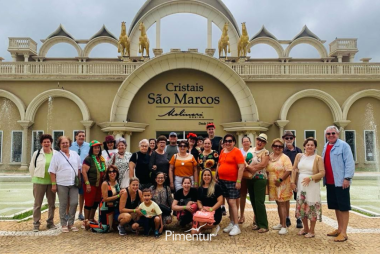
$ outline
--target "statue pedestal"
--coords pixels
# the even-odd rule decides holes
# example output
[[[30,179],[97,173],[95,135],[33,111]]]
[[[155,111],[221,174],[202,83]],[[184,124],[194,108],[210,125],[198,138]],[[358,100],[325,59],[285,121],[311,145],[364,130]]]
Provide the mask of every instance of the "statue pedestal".
[[[240,56],[238,60],[238,62],[245,62],[247,59],[247,57],[245,56]]]
[[[141,59],[138,61],[142,62],[146,62],[150,60],[150,57],[148,56],[141,56]]]
[[[216,49],[210,48],[206,48],[205,51],[206,55],[213,57],[215,53]]]
[[[159,56],[163,54],[163,49],[159,48],[155,48],[154,47],[153,52],[155,56],[155,57]]]
[[[220,58],[219,56],[219,60],[223,62],[226,62],[226,57],[225,56],[221,56]]]
[[[131,62],[131,60],[129,56],[118,56],[119,60],[125,62]]]

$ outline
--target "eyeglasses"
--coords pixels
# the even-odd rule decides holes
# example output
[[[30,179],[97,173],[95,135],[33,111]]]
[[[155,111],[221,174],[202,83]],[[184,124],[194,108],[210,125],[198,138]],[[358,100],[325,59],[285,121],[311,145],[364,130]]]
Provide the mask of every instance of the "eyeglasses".
[[[79,157],[81,154],[81,149],[79,147],[78,152]]]
[[[231,139],[227,140],[224,140],[224,143],[232,143],[234,141]]]
[[[283,146],[281,145],[272,145],[272,148],[278,148],[283,149]]]
[[[158,180],[162,180],[166,178],[163,177],[157,177]]]
[[[285,137],[285,140],[293,140],[295,138],[291,137]]]
[[[187,146],[185,145],[180,145],[177,147],[182,148],[187,148]]]
[[[326,133],[327,136],[333,135],[337,134],[334,132],[330,132],[332,133]]]
[[[116,171],[109,171],[108,174],[116,173]]]

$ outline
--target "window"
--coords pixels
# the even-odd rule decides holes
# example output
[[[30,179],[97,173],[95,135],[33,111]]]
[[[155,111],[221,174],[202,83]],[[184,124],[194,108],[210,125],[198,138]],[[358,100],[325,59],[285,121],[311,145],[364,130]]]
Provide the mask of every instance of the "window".
[[[59,137],[64,135],[64,131],[62,130],[54,130],[53,133],[53,143],[52,145],[53,149],[58,150],[59,150],[59,148],[57,142]]]
[[[23,136],[23,132],[21,131],[12,131],[11,144],[11,163],[17,163],[21,162],[22,152]]]
[[[375,153],[376,153],[375,148],[376,141],[375,140],[375,132],[372,130],[364,130],[364,136],[365,154],[365,161],[370,162],[371,162],[376,160]]]
[[[40,140],[39,140],[42,134],[43,136],[44,132],[41,130],[35,130],[33,131],[32,132],[32,144],[31,155],[33,155],[34,151],[35,151],[41,148]]]
[[[78,132],[81,131],[85,132],[83,131],[85,130],[74,130],[73,132],[73,136],[72,140],[73,142],[76,141],[75,138],[76,137]]]
[[[0,163],[2,163],[2,151],[3,137],[3,131],[0,131]]]
[[[288,131],[292,132],[294,136],[296,136],[296,130],[285,130],[284,132]],[[296,138],[295,138],[293,144],[294,148],[296,145]]]
[[[310,137],[316,138],[316,131],[314,130],[305,130],[304,133],[304,138],[306,139]]]
[[[353,130],[345,130],[345,140],[349,145],[351,149],[353,156],[353,157],[356,162],[356,132]]]

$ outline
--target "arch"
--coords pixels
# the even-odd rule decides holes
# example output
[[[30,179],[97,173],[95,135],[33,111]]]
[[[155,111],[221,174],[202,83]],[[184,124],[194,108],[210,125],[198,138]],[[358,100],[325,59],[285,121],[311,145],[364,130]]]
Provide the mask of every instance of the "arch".
[[[3,97],[10,100],[11,101],[15,104],[20,114],[20,120],[24,120],[25,116],[25,109],[26,109],[25,105],[21,100],[21,99],[12,93],[5,90],[0,89],[0,97]]]
[[[279,42],[271,38],[267,37],[261,37],[253,39],[249,42],[248,47],[251,48],[256,45],[259,44],[266,44],[272,47],[276,50],[277,53],[279,58],[283,57],[284,53],[284,49],[283,48]]]
[[[239,107],[242,121],[259,121],[258,110],[251,92],[242,78],[228,66],[214,58],[203,54],[195,53],[167,53],[153,59],[145,63],[135,70],[131,75],[126,78],[119,88],[115,96],[110,113],[110,122],[122,122],[127,119],[130,106],[134,97],[142,86],[150,79],[159,74],[170,70],[181,69],[192,69],[204,72],[216,78],[228,88],[234,97]]]
[[[71,45],[77,50],[78,56],[79,57],[83,56],[82,55],[82,50],[80,46],[72,39],[68,37],[62,36],[55,36],[45,41],[41,47],[39,52],[39,56],[44,57],[45,57],[50,48],[55,45],[61,43],[67,43]]]
[[[98,45],[104,43],[112,44],[113,45],[117,48],[118,46],[118,41],[115,39],[105,36],[99,36],[101,37],[97,37],[89,41],[86,45],[83,51],[83,57],[89,57],[90,54],[93,48]]]
[[[83,100],[73,93],[65,90],[57,89],[53,89],[41,93],[32,100],[26,109],[25,120],[34,122],[35,115],[38,109],[45,101],[49,99],[49,97],[61,97],[69,99],[75,103],[79,108],[81,112],[83,117],[83,121],[89,121],[90,119],[90,114],[88,109],[86,105],[83,101]]]
[[[358,100],[365,97],[371,97],[380,100],[380,90],[372,89],[366,89],[368,90],[363,90],[355,93],[348,98],[346,100],[343,104],[342,108],[343,110],[343,116],[342,114],[343,120],[347,120],[348,113],[352,105]]]
[[[327,51],[323,44],[318,40],[313,38],[307,37],[300,37],[292,42],[286,49],[284,53],[284,57],[289,57],[290,52],[293,47],[299,44],[305,43],[310,45],[317,49],[321,58],[325,58],[328,57]]]
[[[227,21],[229,24],[229,29],[228,33],[230,41],[231,51],[231,56],[237,56],[237,45],[239,38],[239,31],[236,27],[236,22],[234,22],[219,10],[213,6],[209,4],[203,2],[197,1],[187,1],[181,0],[179,1],[173,1],[165,2],[154,7],[141,14],[142,16],[135,22],[131,24],[133,24],[130,29],[129,36],[131,44],[131,55],[137,55],[138,51],[139,36],[140,36],[139,30],[138,30],[140,22],[143,22],[147,30],[158,20],[166,16],[179,13],[190,13],[198,15],[212,20],[215,25],[219,27],[220,30],[223,30],[223,26]]]
[[[335,122],[340,121],[342,118],[342,112],[340,106],[336,100],[329,94],[323,91],[315,89],[306,89],[308,90],[303,90],[293,95],[286,100],[281,109],[279,117],[280,117],[280,120],[287,120],[287,115],[292,105],[298,100],[303,98],[310,97],[316,98],[325,102],[330,109],[332,113],[334,121]]]

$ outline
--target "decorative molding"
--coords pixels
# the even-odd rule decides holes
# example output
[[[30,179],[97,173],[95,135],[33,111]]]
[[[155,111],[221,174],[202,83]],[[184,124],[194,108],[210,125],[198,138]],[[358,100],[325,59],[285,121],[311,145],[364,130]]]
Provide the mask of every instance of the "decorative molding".
[[[25,115],[26,107],[22,100],[14,94],[5,90],[0,89],[0,97],[2,97],[8,99],[13,102],[16,106],[18,110],[20,115],[20,119],[23,120],[25,119]]]
[[[85,57],[89,57],[90,54],[93,48],[98,45],[101,44],[105,43],[110,44],[115,46],[116,48],[115,52],[118,52],[117,51],[118,45],[118,41],[115,39],[110,37],[104,36],[99,36],[101,37],[96,37],[90,40],[86,45],[83,50],[82,56]],[[117,55],[116,53],[114,54]]]
[[[319,53],[321,58],[327,58],[328,56],[327,50],[326,49],[320,40],[314,39],[316,38],[306,37],[300,37],[300,38],[293,40],[291,44],[286,48],[284,53],[284,57],[289,57],[290,52],[293,47],[299,44],[308,44],[316,48]]]
[[[78,54],[77,57],[81,57],[82,55],[82,50],[80,46],[78,45],[76,41],[68,37],[62,36],[56,36],[46,40],[41,47],[39,51],[39,57],[45,57],[50,48],[55,45],[61,43],[66,43],[71,45],[76,49]]]
[[[272,38],[266,37],[258,37],[260,38],[255,38],[249,42],[248,47],[251,48],[255,45],[260,44],[266,44],[272,47],[276,50],[277,53],[279,58],[282,58],[284,55],[284,50],[280,43]]]
[[[343,120],[347,120],[348,113],[352,105],[358,100],[365,97],[371,97],[380,100],[380,90],[372,89],[366,89],[368,90],[364,90],[357,92],[346,99],[342,106],[343,112],[342,118]]]

